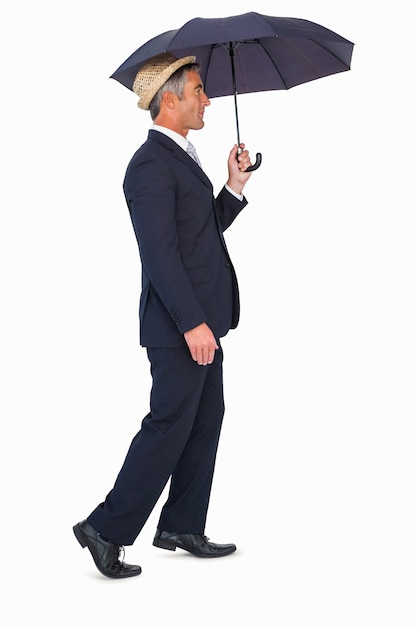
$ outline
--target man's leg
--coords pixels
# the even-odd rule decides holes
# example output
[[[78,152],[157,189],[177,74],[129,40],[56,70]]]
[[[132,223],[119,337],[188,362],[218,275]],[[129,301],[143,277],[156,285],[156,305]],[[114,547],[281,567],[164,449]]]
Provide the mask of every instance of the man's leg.
[[[149,349],[148,354],[150,362],[153,381],[150,406],[151,411],[144,419],[140,430],[134,438],[113,488],[102,503],[87,518],[88,523],[105,538],[120,545],[130,545],[134,542],[159,498],[183,451],[193,427],[205,381],[209,370],[205,367],[195,364],[186,347],[182,349]],[[207,476],[198,480],[209,482]]]
[[[213,363],[209,366],[198,366],[206,369],[207,373],[196,416],[189,437],[172,475],[168,500],[163,507],[158,525],[159,529],[180,533],[203,534],[204,532],[218,444],[224,412],[223,381],[222,365],[223,361],[222,349],[217,349]]]

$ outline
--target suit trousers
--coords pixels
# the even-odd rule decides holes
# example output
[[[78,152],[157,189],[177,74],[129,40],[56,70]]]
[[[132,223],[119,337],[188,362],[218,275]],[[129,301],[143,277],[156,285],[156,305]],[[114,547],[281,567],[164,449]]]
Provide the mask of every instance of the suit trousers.
[[[171,477],[168,498],[162,509],[158,525],[159,529],[177,533],[204,534],[208,506],[219,439],[224,412],[223,379],[223,353],[220,347],[216,351],[213,363],[206,366],[199,366],[191,357],[187,346],[183,348],[147,348],[148,356],[151,365],[152,383],[150,398],[150,412],[142,421],[141,428],[133,439],[113,488],[87,519],[93,528],[108,540],[121,545],[131,545],[135,541]]]

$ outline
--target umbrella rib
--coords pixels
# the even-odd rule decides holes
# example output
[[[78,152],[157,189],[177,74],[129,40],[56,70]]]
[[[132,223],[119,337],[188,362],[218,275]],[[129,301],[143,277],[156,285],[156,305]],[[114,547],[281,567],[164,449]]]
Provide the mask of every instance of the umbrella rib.
[[[293,50],[295,55],[302,59],[317,75],[317,70],[311,63],[308,58],[299,52],[290,42],[290,38],[284,40],[287,47]],[[311,38],[308,38],[311,42],[318,46],[327,53],[331,55],[348,69],[349,69],[345,62],[341,60],[338,56],[323,45],[319,42]],[[278,68],[275,64],[271,59],[277,71],[281,77],[286,88],[289,89],[282,76],[280,73]],[[266,49],[262,46],[267,55],[271,58]],[[321,78],[322,76],[318,74],[316,78]]]
[[[269,53],[263,45],[261,40],[255,40],[254,43],[260,44],[262,48],[270,60],[285,87],[286,90],[290,89],[289,88],[281,72]]]
[[[205,71],[205,76],[203,82],[204,84],[206,81],[207,77],[208,69],[210,65],[213,54],[213,49],[218,46],[214,45],[210,47],[210,51],[208,60],[206,64]]]
[[[339,58],[331,51],[319,42],[311,38],[308,39],[327,53],[332,55],[338,61],[346,67],[347,67],[344,61],[343,61]],[[317,73],[316,69],[306,57],[295,50],[295,54],[296,54],[313,70]],[[318,79],[319,78],[323,77],[320,75],[318,75]],[[289,46],[293,48],[293,47],[288,44]],[[285,41],[288,43],[288,40]]]
[[[350,69],[350,66],[347,66],[345,61],[344,61],[338,57],[335,53],[327,48],[319,42],[313,39],[311,39],[309,40],[315,43],[315,44],[330,54],[348,69]]]

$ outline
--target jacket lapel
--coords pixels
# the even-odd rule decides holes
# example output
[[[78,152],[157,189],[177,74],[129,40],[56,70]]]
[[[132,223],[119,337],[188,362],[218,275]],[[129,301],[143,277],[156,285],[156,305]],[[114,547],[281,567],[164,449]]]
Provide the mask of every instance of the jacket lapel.
[[[149,138],[157,141],[163,145],[167,149],[171,151],[174,157],[186,165],[190,170],[195,175],[207,186],[212,190],[212,184],[210,180],[199,165],[172,139],[159,131],[153,130],[149,130]]]

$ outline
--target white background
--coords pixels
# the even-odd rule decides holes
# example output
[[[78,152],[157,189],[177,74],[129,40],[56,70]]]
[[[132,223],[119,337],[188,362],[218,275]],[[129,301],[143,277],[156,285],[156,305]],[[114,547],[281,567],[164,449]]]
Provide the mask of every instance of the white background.
[[[71,3],[17,1],[3,10],[1,45],[1,320],[2,605],[8,624],[95,624],[134,623],[231,624],[250,623],[286,626],[416,625],[416,342],[415,50],[410,5],[351,0],[342,4],[327,0],[241,3],[151,5],[125,0],[75,0]],[[263,14],[310,19],[355,42],[351,71],[282,92],[242,95],[239,100],[241,138],[253,154],[263,152],[263,164],[247,184],[248,207],[225,236],[240,280],[242,306],[241,325],[224,340],[226,412],[206,532],[213,541],[236,541],[239,551],[228,559],[198,560],[183,552],[169,553],[151,546],[161,501],[135,544],[127,549],[126,561],[143,565],[141,577],[115,582],[102,577],[74,539],[71,526],[85,517],[110,490],[130,442],[148,408],[150,377],[145,351],[138,346],[139,257],[121,187],[127,162],[146,136],[151,117],[136,107],[137,96],[108,77],[138,46],[161,32],[177,28],[193,17],[223,17],[255,10]],[[203,130],[190,136],[217,191],[225,181],[227,154],[236,141],[233,98],[213,99]]]

